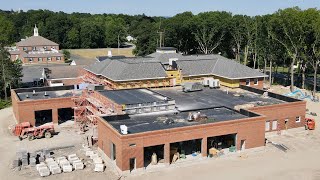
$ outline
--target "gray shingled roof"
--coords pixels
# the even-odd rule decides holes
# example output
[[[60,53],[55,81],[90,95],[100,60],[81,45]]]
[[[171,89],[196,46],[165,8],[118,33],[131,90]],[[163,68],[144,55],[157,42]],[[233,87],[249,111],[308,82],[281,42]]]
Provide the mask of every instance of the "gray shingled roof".
[[[84,66],[55,66],[53,67],[49,67],[45,68],[46,72],[46,75],[47,79],[55,79],[72,78],[78,78],[76,77],[80,76],[80,70],[83,69]]]
[[[180,69],[182,69],[182,75],[187,76],[194,76],[206,74],[210,74],[219,76],[224,77],[230,79],[239,79],[259,77],[266,77],[266,75],[258,71],[241,64],[233,60],[224,57],[219,55],[206,55],[204,56],[186,56],[180,60],[176,61]]]
[[[32,37],[28,37],[28,38],[17,43],[15,44],[18,46],[57,46],[58,44],[45,38],[41,36],[30,36]]]
[[[87,67],[85,67],[85,69],[97,75],[100,75],[115,81],[122,81],[133,80],[148,79],[161,78],[165,78],[167,75],[161,63],[157,62],[150,61],[148,58],[132,58],[130,59],[117,59],[105,61],[94,63],[94,64]]]
[[[159,61],[163,64],[167,64],[169,63],[169,59],[174,58],[175,58],[179,59],[183,57],[181,54],[177,53],[160,53],[157,52],[153,53],[145,57],[150,57],[155,59],[153,60]]]
[[[23,66],[22,69],[22,75],[23,75],[21,79],[21,82],[24,83],[32,82],[36,79],[44,78],[43,77],[42,75],[43,71],[43,67],[41,66]]]

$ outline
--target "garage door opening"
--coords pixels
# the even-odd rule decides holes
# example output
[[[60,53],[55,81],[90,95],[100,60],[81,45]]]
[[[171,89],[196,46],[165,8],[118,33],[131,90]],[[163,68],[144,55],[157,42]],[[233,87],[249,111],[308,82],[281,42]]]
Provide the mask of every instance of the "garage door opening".
[[[35,111],[35,125],[38,126],[42,125],[46,123],[52,122],[52,110],[50,109],[51,110],[47,110]]]
[[[146,168],[150,166],[157,165],[164,163],[164,145],[158,145],[156,146],[144,147],[144,167]]]
[[[73,120],[74,110],[71,108],[60,108],[62,109],[58,109],[58,124],[60,124],[70,120]]]
[[[207,140],[208,146],[207,144],[208,154],[211,155],[218,155],[214,153],[218,153],[219,150],[219,152],[224,153],[235,152],[236,150],[236,135],[238,134],[227,134],[229,135],[224,135],[212,137],[209,137]],[[216,151],[217,149],[218,151]]]
[[[170,144],[170,162],[173,163],[179,160],[180,161],[184,159],[192,158],[201,157],[201,139],[197,139],[193,140],[185,141],[173,143]]]

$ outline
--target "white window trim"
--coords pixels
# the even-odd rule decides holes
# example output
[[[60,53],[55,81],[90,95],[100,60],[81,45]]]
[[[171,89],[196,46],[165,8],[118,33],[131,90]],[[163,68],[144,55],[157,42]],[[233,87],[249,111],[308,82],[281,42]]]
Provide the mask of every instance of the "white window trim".
[[[250,82],[251,84],[250,80],[251,79],[246,79],[246,86],[250,86]],[[248,85],[247,83],[248,80]]]
[[[301,117],[300,116],[296,116],[296,120],[295,118],[296,122],[296,123],[300,123],[301,121]],[[297,119],[297,118],[299,118],[298,122]]]
[[[29,62],[33,62],[33,58],[29,58]]]
[[[255,78],[254,80],[254,85],[258,85],[259,83],[259,82],[258,78]],[[255,82],[256,80],[257,82],[256,84]]]

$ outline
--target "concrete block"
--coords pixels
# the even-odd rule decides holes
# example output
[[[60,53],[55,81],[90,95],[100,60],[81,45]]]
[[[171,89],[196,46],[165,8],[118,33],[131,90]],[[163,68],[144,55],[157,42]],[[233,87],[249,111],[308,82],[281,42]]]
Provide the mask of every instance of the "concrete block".
[[[22,166],[26,166],[30,163],[29,162],[28,158],[23,158],[21,159],[22,165]]]
[[[71,164],[75,161],[77,161],[81,160],[77,157],[73,157],[68,159]]]
[[[104,170],[104,164],[95,164],[94,171],[97,172],[103,172]]]
[[[12,164],[12,168],[15,168],[20,166],[21,164],[21,160],[19,159],[15,159],[17,160],[13,160]]]
[[[84,169],[84,164],[81,162],[77,162],[73,164],[74,169],[76,170],[80,170]]]
[[[34,157],[30,157],[29,159],[29,163],[31,166],[35,166],[36,164],[36,158]]]
[[[65,159],[66,160],[60,160],[60,164],[59,162],[60,167],[63,167],[65,165],[70,165],[70,162],[69,161]]]
[[[32,158],[36,158],[37,157],[37,153],[35,152],[31,152],[30,154],[29,152],[29,157]]]
[[[78,157],[77,156],[76,154],[70,154],[72,155],[68,155],[68,160],[74,158]]]
[[[38,159],[40,163],[45,161],[44,157],[40,156]]]
[[[50,171],[52,172],[53,169],[60,168],[58,164],[53,164],[49,166],[48,166]]]
[[[42,154],[45,156],[47,156],[51,154],[51,151],[48,149],[46,148],[42,150]]]
[[[99,156],[98,158],[94,158],[93,160],[94,164],[102,164],[103,162],[101,158]]]
[[[60,161],[63,160],[67,160],[66,157],[62,156],[63,157],[59,157],[55,159],[57,163],[61,164],[60,163]]]
[[[91,155],[90,158],[90,159],[99,158],[99,155],[95,153]]]
[[[21,159],[24,158],[28,158],[28,152],[25,150],[20,150],[22,151],[17,151],[16,153],[16,157]]]
[[[46,158],[45,161],[47,163],[54,162],[56,161],[52,158]]]
[[[42,167],[41,169],[40,167],[38,171],[41,177],[45,177],[50,175],[50,172],[48,168],[46,167]]]
[[[91,150],[87,150],[89,151],[85,151],[85,155],[88,157],[90,157],[95,153]]]
[[[50,169],[50,170],[53,175],[56,174],[60,174],[62,172],[59,166],[55,167],[54,167]]]
[[[82,163],[82,162],[79,158],[79,160],[72,161],[72,162],[73,167],[75,163]]]
[[[37,164],[36,167],[36,168],[38,172],[40,168],[45,168],[43,167],[47,168],[47,165],[43,163],[39,163],[41,164]]]
[[[64,165],[62,168],[63,172],[72,172],[72,166],[70,165]]]

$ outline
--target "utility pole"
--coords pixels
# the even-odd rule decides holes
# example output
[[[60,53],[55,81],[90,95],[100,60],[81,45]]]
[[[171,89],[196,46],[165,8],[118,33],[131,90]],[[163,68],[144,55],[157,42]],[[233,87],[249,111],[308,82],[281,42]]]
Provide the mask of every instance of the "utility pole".
[[[164,33],[166,32],[162,31],[158,31],[157,34],[158,32],[160,37],[158,38],[160,38],[159,41],[159,47],[163,47],[161,46],[164,45]]]
[[[161,26],[162,22],[160,18],[159,32],[158,30],[157,33],[158,33],[160,37],[158,38],[160,38],[159,41],[159,47],[161,48],[164,44],[164,36],[165,32],[161,30]]]
[[[119,39],[120,35],[119,33],[118,35],[118,55],[120,55],[120,48],[119,50],[120,46],[120,37]]]

